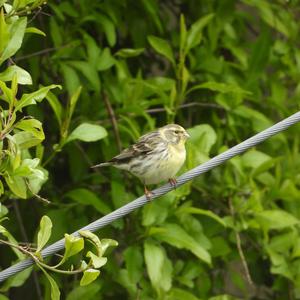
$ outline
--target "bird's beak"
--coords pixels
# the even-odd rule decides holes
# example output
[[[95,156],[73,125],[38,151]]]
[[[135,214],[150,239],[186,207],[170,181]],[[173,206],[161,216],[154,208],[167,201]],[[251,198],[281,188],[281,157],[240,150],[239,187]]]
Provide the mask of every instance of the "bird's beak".
[[[185,130],[184,136],[186,139],[190,138],[190,136]]]

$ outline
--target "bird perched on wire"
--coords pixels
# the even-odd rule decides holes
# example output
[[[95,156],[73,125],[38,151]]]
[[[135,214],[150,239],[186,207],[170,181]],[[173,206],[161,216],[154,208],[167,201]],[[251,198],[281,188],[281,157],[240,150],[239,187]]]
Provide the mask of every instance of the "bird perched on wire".
[[[172,186],[176,187],[177,182],[174,176],[182,166],[186,158],[185,142],[190,137],[184,128],[176,124],[169,124],[154,131],[141,136],[137,142],[124,150],[118,155],[107,162],[101,163],[91,167],[93,168],[100,167],[111,166],[128,171],[139,178],[143,182],[144,186],[145,195],[150,201],[152,194],[147,188],[147,185],[152,184],[156,184],[168,180]]]

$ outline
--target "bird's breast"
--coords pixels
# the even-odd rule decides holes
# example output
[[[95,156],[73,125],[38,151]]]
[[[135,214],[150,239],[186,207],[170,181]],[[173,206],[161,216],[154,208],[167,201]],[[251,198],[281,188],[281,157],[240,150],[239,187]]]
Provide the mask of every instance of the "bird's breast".
[[[156,184],[174,177],[179,170],[182,166],[184,162],[186,157],[186,153],[185,148],[177,148],[172,145],[168,145],[169,148],[166,155],[162,154],[160,158],[152,161],[152,162],[145,171],[141,177],[142,181],[146,184]]]

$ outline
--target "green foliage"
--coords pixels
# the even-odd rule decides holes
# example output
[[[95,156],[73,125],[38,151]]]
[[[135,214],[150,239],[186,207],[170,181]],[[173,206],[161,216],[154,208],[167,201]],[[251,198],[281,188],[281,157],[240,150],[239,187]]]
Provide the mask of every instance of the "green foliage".
[[[0,239],[14,245],[13,252],[1,250],[0,263],[2,269],[15,259],[23,259],[26,255],[17,247],[18,241],[38,240],[31,253],[41,260],[40,252],[45,245],[65,236],[66,248],[62,258],[50,258],[47,266],[70,272],[78,265],[83,277],[50,273],[42,259],[39,264],[49,283],[39,279],[44,299],[171,299],[286,299],[300,299],[299,263],[300,249],[299,219],[300,171],[298,125],[153,202],[124,218],[102,229],[100,234],[118,240],[120,246],[106,259],[103,255],[107,247],[116,244],[112,240],[99,238],[85,231],[76,237],[67,235],[127,203],[143,193],[142,187],[138,180],[115,169],[90,170],[90,165],[108,160],[143,134],[166,123],[177,122],[186,128],[192,137],[187,145],[188,157],[182,172],[198,165],[298,110],[300,90],[299,82],[300,54],[298,47],[300,2],[296,0],[286,1],[249,0],[195,1],[120,1],[52,1],[46,4],[39,0],[0,1],[0,152]],[[1,286],[2,300],[13,296],[12,287],[17,287],[20,294],[29,291],[28,299],[37,299],[36,285],[28,279],[31,269],[10,279]],[[253,282],[249,281],[245,264]]]

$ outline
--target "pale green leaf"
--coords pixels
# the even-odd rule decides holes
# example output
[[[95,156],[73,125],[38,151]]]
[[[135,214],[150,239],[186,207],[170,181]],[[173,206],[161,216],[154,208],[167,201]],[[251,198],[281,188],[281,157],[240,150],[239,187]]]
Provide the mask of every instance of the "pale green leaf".
[[[79,140],[87,142],[91,142],[100,140],[107,136],[107,132],[103,126],[98,125],[86,123],[82,123],[76,128],[71,132],[66,141],[67,142],[78,139]]]
[[[201,299],[197,297],[192,293],[182,289],[176,288],[172,288],[166,300],[199,300]]]
[[[51,300],[60,300],[60,292],[58,286],[56,282],[49,274],[46,270],[39,265],[39,267],[43,272],[45,275],[47,279],[50,284],[51,292]]]
[[[30,74],[25,70],[15,65],[11,65],[13,66],[9,66],[6,70],[1,73],[0,74],[0,80],[4,81],[10,81],[14,78],[13,77],[15,73],[17,76],[17,80],[18,84],[29,85],[33,84],[32,83],[32,79]]]
[[[44,140],[45,136],[43,131],[42,124],[41,122],[35,119],[23,119],[21,120],[15,124],[15,128],[21,129],[24,131],[32,133],[35,137],[41,140],[41,141]]]
[[[98,270],[93,269],[89,269],[85,271],[84,272],[83,276],[80,281],[80,286],[84,286],[89,284],[95,280],[96,280],[99,275],[100,275],[100,271]]]
[[[90,251],[89,250],[86,256],[90,258],[92,263],[92,267],[96,269],[98,269],[105,265],[107,262],[107,258],[105,257],[101,257],[100,255],[100,257],[96,255]]]
[[[202,32],[204,27],[211,21],[214,16],[214,14],[209,14],[201,18],[193,24],[187,33],[186,44],[186,50],[187,52],[192,48],[200,44],[202,37]]]
[[[140,247],[136,246],[130,246],[124,251],[123,255],[125,260],[126,266],[126,270],[127,268],[129,278],[131,282],[136,283],[141,279],[143,273],[142,269],[143,263],[143,259]]]
[[[226,223],[224,222],[222,218],[219,217],[219,216],[208,210],[206,210],[194,207],[181,207],[175,212],[181,214],[181,213],[188,214],[192,214],[203,215],[209,217],[213,219],[223,226],[226,227]]]
[[[52,89],[57,88],[62,88],[58,85],[55,85],[54,84],[47,86],[43,87],[36,91],[32,93],[28,94],[23,94],[21,98],[17,103],[15,109],[17,111],[21,111],[23,107],[34,104],[43,100],[46,96],[48,92]]]
[[[115,55],[123,58],[126,58],[138,56],[142,53],[144,52],[144,48],[131,49],[129,48],[124,48],[120,50],[115,53]]]
[[[5,178],[5,180],[10,189],[16,196],[20,198],[25,199],[27,198],[27,187],[24,178],[19,176],[14,176],[10,175],[12,176],[4,176]]]
[[[76,237],[72,235],[66,234],[65,235],[65,250],[63,258],[61,260],[56,266],[57,267],[63,264],[66,260],[72,256],[76,255],[78,253],[83,249],[84,249],[84,239],[81,237]]]
[[[169,260],[166,255],[164,249],[160,246],[153,243],[147,240],[144,245],[144,255],[148,274],[151,282],[155,289],[158,290],[162,289],[167,292],[171,287],[171,277],[172,267]]]
[[[27,23],[27,19],[26,17],[22,17],[22,18],[17,19],[9,26],[10,36],[9,40],[0,57],[0,64],[1,64],[7,59],[12,56],[18,51],[21,46],[23,39]]]
[[[264,210],[264,211],[256,213],[255,216],[256,221],[264,228],[269,229],[281,229],[299,224],[299,221],[296,217],[289,213],[283,210]]]
[[[95,62],[97,70],[100,71],[104,71],[111,68],[115,63],[116,62],[115,58],[111,55],[110,48],[104,48],[96,62]]]
[[[209,264],[211,263],[211,259],[210,255],[205,248],[204,248],[191,236],[186,232],[183,228],[176,224],[166,224],[161,227],[152,227],[149,232],[149,234],[155,236],[156,238],[180,249],[182,248],[192,252],[196,256],[200,259]]]
[[[37,246],[36,253],[38,253],[41,251],[48,241],[51,235],[52,229],[52,222],[50,218],[48,216],[44,215],[41,219],[40,224],[40,226],[37,237]]]
[[[148,36],[148,40],[150,44],[157,52],[165,57],[173,64],[175,64],[175,61],[173,52],[171,47],[168,41],[164,40],[164,39],[153,36]]]
[[[46,34],[42,31],[39,29],[35,27],[27,27],[25,31],[25,33],[32,33],[44,36],[46,36]]]

